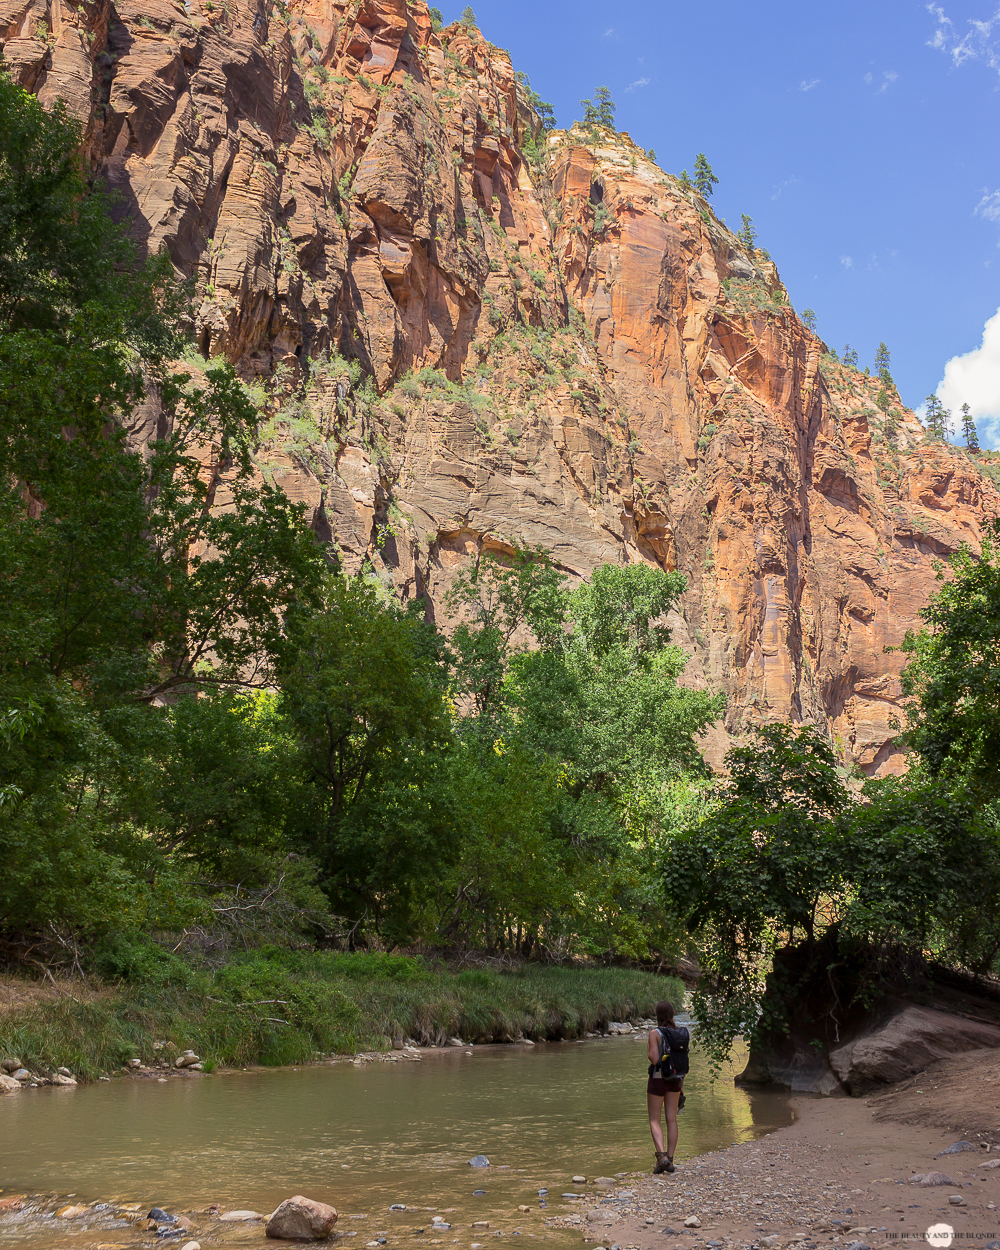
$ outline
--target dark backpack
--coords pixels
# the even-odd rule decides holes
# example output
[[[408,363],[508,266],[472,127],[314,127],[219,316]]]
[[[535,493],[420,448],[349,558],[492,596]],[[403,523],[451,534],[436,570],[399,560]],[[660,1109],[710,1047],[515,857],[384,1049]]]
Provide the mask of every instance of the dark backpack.
[[[686,1076],[689,1071],[689,1045],[690,1037],[689,1030],[683,1026],[679,1028],[659,1027],[659,1058],[657,1064],[649,1066],[652,1077],[657,1069],[664,1079]]]

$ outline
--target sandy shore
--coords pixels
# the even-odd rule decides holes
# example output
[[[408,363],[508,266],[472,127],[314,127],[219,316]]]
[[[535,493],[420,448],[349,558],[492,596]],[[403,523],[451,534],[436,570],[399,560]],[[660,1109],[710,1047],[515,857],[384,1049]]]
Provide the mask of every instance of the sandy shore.
[[[796,1122],[759,1140],[683,1161],[673,1175],[628,1177],[627,1188],[594,1195],[578,1224],[586,1239],[633,1250],[696,1247],[822,1248],[847,1247],[859,1242],[873,1250],[905,1240],[927,1246],[926,1230],[939,1223],[952,1229],[951,1245],[1000,1246],[1000,1165],[1000,1126],[1000,1052],[988,1051],[933,1065],[914,1079],[882,1095],[866,1099],[800,1097],[793,1099]],[[921,1187],[912,1177],[933,1172],[944,1173],[947,1183]],[[944,1149],[964,1138],[974,1148],[936,1158]],[[947,1233],[936,1245],[949,1244]]]

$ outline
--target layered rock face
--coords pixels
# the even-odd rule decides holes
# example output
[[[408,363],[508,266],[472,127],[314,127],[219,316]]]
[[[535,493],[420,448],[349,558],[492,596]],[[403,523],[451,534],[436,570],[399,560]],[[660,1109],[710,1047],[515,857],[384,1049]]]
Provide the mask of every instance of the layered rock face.
[[[727,690],[730,710],[705,752],[717,764],[730,736],[763,719],[822,723],[868,775],[902,768],[891,725],[899,713],[899,644],[935,586],[934,562],[966,542],[976,551],[983,517],[1000,512],[1000,493],[965,454],[927,439],[892,389],[835,360],[792,310],[773,263],[729,232],[702,198],[659,169],[626,135],[580,129],[546,134],[506,54],[460,25],[435,33],[424,0],[299,0],[271,5],[240,0],[84,0],[0,0],[0,37],[13,74],[48,104],[61,97],[82,121],[93,172],[117,190],[143,247],[167,248],[179,272],[196,281],[192,331],[203,357],[228,356],[262,408],[260,467],[305,504],[312,526],[350,572],[367,562],[404,597],[422,595],[439,616],[454,573],[486,550],[542,545],[573,580],[605,561],[649,561],[689,579],[674,635],[691,655],[688,679]]]

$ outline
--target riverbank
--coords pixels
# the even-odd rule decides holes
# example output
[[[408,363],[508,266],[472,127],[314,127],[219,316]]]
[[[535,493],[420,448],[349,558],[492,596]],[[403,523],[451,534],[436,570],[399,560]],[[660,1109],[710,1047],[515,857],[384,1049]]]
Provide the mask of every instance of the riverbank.
[[[683,1114],[677,1172],[659,1177],[629,1176],[629,1189],[605,1198],[595,1190],[584,1214],[559,1217],[577,1223],[588,1240],[639,1250],[662,1250],[666,1246],[713,1249],[757,1246],[761,1249],[876,1246],[900,1240],[924,1240],[928,1227],[946,1223],[953,1231],[954,1242],[984,1245],[1000,1237],[1000,1116],[996,1093],[1000,1070],[1000,1054],[993,1049],[934,1064],[914,1080],[867,1099],[794,1097],[795,1123],[758,1140],[689,1159],[683,1159]],[[925,1115],[927,1095],[941,1094],[939,1114]],[[913,1180],[937,1172],[934,1185]],[[940,1155],[961,1140],[969,1147]]]
[[[167,975],[109,982],[65,980],[57,984],[5,978],[0,987],[0,1058],[18,1058],[25,1069],[44,1079],[62,1067],[83,1081],[129,1073],[137,1067],[166,1072],[186,1050],[196,1053],[203,1068],[299,1065],[339,1056],[398,1050],[406,1044],[445,1046],[453,1039],[475,1043],[571,1039],[606,1030],[610,1022],[648,1017],[660,997],[682,1000],[683,988],[676,980],[630,969],[524,966],[510,972],[475,969],[455,972],[430,968],[420,960],[399,956],[270,950],[236,958],[218,970],[191,969],[178,961],[167,966]]]

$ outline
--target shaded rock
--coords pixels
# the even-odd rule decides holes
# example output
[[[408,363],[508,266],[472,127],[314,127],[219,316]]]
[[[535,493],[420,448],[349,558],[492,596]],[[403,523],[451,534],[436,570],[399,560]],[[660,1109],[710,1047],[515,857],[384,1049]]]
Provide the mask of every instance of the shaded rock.
[[[943,1172],[937,1171],[932,1171],[925,1174],[916,1174],[910,1178],[909,1183],[924,1187],[928,1187],[946,1185],[954,1185],[958,1183],[955,1180]]]
[[[333,1230],[339,1214],[333,1206],[298,1195],[282,1202],[270,1216],[265,1227],[267,1237],[304,1241],[320,1240],[327,1237]]]
[[[5,1072],[10,1073],[15,1072],[23,1066],[20,1058],[5,1058],[0,1062],[0,1066]]]
[[[67,1077],[71,1077],[73,1074],[69,1069],[63,1066],[61,1066],[56,1068],[56,1073],[63,1076]]]
[[[30,1081],[32,1078],[31,1072],[23,1068],[17,1068],[12,1075],[15,1080],[22,1083]]]
[[[948,1155],[952,1155],[964,1152],[971,1151],[975,1152],[978,1148],[972,1143],[964,1140],[956,1142],[933,1157],[938,1158]]]
[[[147,1218],[161,1224],[174,1225],[178,1218],[162,1209],[154,1207],[149,1212]]]
[[[924,1007],[907,1006],[880,1026],[831,1053],[830,1067],[852,1095],[863,1094],[882,1084],[897,1082],[915,1074],[937,1059],[972,1050],[1000,1047],[1000,1027],[981,1023]]]
[[[485,1168],[490,1166],[490,1161],[485,1155],[479,1154],[469,1161],[469,1165],[475,1168]]]

